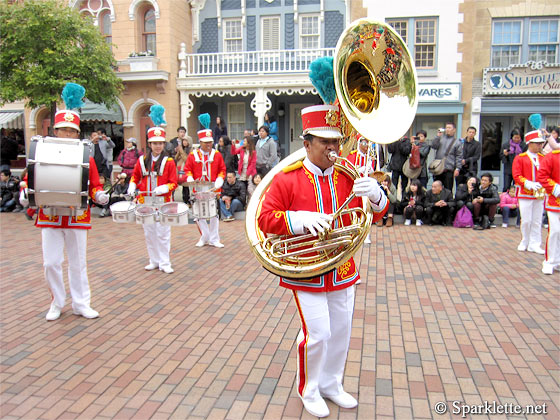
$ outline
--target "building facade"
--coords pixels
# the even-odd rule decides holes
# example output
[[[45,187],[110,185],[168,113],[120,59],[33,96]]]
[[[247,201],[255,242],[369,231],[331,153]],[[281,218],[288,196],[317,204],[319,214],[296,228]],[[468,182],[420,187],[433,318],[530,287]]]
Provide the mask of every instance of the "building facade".
[[[503,184],[503,165],[500,159],[501,146],[510,139],[512,131],[516,128],[522,135],[531,130],[527,117],[533,113],[540,113],[548,130],[560,124],[560,72],[559,29],[560,3],[555,0],[538,0],[516,1],[503,0],[485,1],[467,0],[459,6],[465,20],[459,27],[464,39],[460,46],[464,57],[470,57],[457,65],[463,76],[463,97],[465,104],[464,124],[479,128],[478,138],[482,143],[482,157],[479,170],[494,174],[496,184]]]

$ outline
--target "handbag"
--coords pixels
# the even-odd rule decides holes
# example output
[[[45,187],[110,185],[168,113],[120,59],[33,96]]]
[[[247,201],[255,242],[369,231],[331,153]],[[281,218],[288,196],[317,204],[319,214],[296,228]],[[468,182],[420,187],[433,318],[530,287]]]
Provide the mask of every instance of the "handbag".
[[[409,157],[405,162],[403,165],[402,171],[405,176],[410,179],[415,179],[419,177],[421,173],[422,169],[422,167],[414,168],[412,168],[410,163],[411,161],[411,157]]]
[[[474,223],[473,222],[473,217],[471,212],[465,205],[459,209],[453,222],[453,226],[459,228],[468,228],[473,227]]]
[[[445,169],[445,161],[450,151],[456,140],[456,138],[453,140],[448,147],[444,156],[442,159],[435,159],[429,164],[428,169],[433,175],[439,175],[443,173]]]
[[[416,169],[421,167],[420,151],[420,147],[416,145],[412,144],[411,152],[409,158],[409,165],[411,169]]]

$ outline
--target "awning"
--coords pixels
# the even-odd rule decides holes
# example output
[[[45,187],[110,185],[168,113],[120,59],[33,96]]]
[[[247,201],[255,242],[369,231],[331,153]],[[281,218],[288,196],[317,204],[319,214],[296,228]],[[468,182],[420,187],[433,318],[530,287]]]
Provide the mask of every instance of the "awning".
[[[23,130],[24,128],[24,111],[19,111],[0,111],[0,128],[12,129],[16,129]]]
[[[86,101],[85,106],[80,109],[80,113],[81,121],[99,121],[122,122],[123,118],[121,110],[119,106],[115,104],[110,110],[103,104],[97,104],[90,102]]]

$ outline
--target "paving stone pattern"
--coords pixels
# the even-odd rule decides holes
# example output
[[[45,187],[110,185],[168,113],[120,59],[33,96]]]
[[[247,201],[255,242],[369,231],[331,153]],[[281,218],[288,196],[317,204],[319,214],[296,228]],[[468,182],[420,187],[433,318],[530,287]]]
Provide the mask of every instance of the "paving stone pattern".
[[[142,226],[115,224],[108,218],[95,218],[88,245],[88,270],[92,292],[92,305],[102,316],[92,321],[71,314],[70,297],[59,321],[44,321],[51,297],[43,279],[40,231],[20,214],[0,215],[0,340],[0,416],[6,419],[309,419],[295,391],[295,339],[300,325],[290,292],[277,286],[278,280],[258,264],[246,244],[243,221],[220,224],[225,249],[195,248],[199,235],[194,224],[172,229],[172,275],[144,271],[147,257]],[[356,256],[364,282],[357,287],[354,321],[344,387],[360,400],[357,410],[340,409],[328,401],[332,419],[420,419],[461,418],[452,414],[437,415],[433,408],[438,401],[460,401],[470,405],[494,401],[524,405],[547,403],[547,416],[529,415],[529,419],[559,419],[559,273],[547,277],[540,273],[542,256],[515,251],[521,234],[514,228],[479,231],[437,227],[373,227],[373,245],[364,247]],[[483,415],[466,418],[507,418]]]

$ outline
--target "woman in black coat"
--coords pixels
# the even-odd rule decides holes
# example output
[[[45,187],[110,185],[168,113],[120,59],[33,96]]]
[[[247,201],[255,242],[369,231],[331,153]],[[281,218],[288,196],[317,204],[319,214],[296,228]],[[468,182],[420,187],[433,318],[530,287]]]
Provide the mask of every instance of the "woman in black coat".
[[[418,226],[422,225],[422,219],[424,211],[424,205],[425,191],[419,179],[415,179],[411,181],[409,188],[405,192],[401,201],[401,207],[404,209],[403,214],[405,218],[405,225],[411,225],[412,219],[416,219],[416,225]]]

